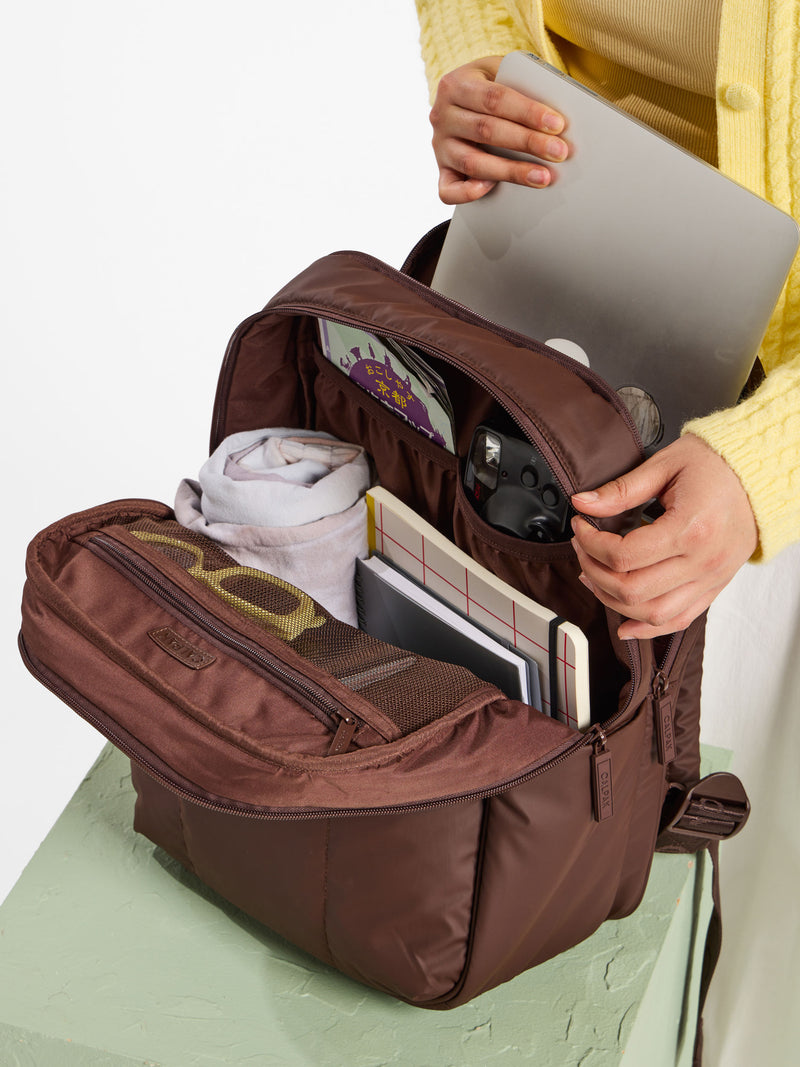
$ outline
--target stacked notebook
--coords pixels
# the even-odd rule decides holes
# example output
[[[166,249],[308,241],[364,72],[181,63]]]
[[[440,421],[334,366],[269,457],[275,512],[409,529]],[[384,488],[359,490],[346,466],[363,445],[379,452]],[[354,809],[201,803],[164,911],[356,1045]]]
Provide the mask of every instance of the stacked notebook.
[[[366,560],[356,560],[356,593],[359,623],[371,635],[407,651],[467,668],[480,678],[495,685],[508,696],[542,710],[538,666],[534,660],[515,650],[508,642],[497,637],[429,592],[401,570],[377,554]]]
[[[508,696],[521,699],[579,730],[590,726],[588,643],[580,629],[496,577],[385,489],[377,487],[367,492],[371,560],[359,564],[357,576],[360,627],[400,647],[442,659],[463,664],[488,681],[494,681]]]

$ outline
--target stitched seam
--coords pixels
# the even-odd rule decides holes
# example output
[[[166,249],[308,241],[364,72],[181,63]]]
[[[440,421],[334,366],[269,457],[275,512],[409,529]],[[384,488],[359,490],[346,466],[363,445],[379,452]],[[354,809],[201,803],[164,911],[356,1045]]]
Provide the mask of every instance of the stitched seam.
[[[185,858],[185,864],[190,871],[196,875],[197,873],[195,866],[191,858],[188,842],[186,830],[184,810],[184,802],[181,798],[177,798],[178,808],[178,828],[179,826],[183,854]]]
[[[449,991],[427,1002],[428,1006],[447,1004],[459,996],[471,975],[471,962],[475,944],[479,910],[482,898],[483,874],[485,863],[490,820],[493,798],[487,798],[481,801],[482,806],[473,882],[472,905],[462,968],[458,979]],[[474,995],[478,995],[484,988],[476,990]]]
[[[331,819],[326,819],[325,824],[323,868],[321,926],[323,941],[329,963],[340,969],[330,945],[328,929],[329,902],[328,898],[329,876],[329,866]]]

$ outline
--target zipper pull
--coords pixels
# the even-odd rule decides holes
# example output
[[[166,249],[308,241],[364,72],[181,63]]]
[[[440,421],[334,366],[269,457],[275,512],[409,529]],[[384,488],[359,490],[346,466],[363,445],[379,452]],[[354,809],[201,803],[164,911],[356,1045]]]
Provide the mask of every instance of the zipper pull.
[[[600,726],[594,727],[595,737],[591,759],[592,777],[592,793],[594,817],[599,823],[613,816],[612,756],[610,752],[606,750],[606,735]]]
[[[674,691],[670,692],[669,678],[660,670],[656,672],[653,684],[652,695],[656,732],[657,748],[659,763],[665,766],[675,759],[676,753],[673,712],[674,708]]]
[[[350,745],[357,726],[357,721],[354,716],[348,715],[341,718],[337,730],[327,754],[328,756],[340,754],[346,752]]]

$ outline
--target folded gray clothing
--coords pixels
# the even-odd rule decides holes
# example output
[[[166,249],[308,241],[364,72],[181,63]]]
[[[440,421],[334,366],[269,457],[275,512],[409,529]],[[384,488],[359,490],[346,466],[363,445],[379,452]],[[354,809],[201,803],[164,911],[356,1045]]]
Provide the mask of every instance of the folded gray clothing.
[[[370,483],[369,465],[362,447],[340,442],[327,433],[279,428],[241,432],[225,439],[202,467],[197,481],[186,479],[178,486],[175,503],[176,521],[217,541],[239,564],[269,572],[305,591],[336,617],[355,626],[357,621],[354,588],[355,559],[367,557],[367,513],[364,495]]]

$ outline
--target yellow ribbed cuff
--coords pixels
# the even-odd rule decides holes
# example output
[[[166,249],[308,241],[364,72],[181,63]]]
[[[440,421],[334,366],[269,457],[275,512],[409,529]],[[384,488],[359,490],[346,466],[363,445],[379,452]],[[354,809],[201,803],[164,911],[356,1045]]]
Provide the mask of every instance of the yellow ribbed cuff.
[[[531,48],[529,36],[516,22],[505,4],[487,0],[467,0],[463,3],[455,3],[451,0],[415,0],[420,27],[420,40],[432,103],[440,79],[443,75],[469,62],[489,55],[504,55],[511,51]]]
[[[738,476],[749,498],[759,531],[759,544],[752,558],[756,561],[772,559],[782,548],[800,539],[800,358],[771,373],[752,397],[733,408],[689,421],[682,432],[695,434],[722,456]]]

